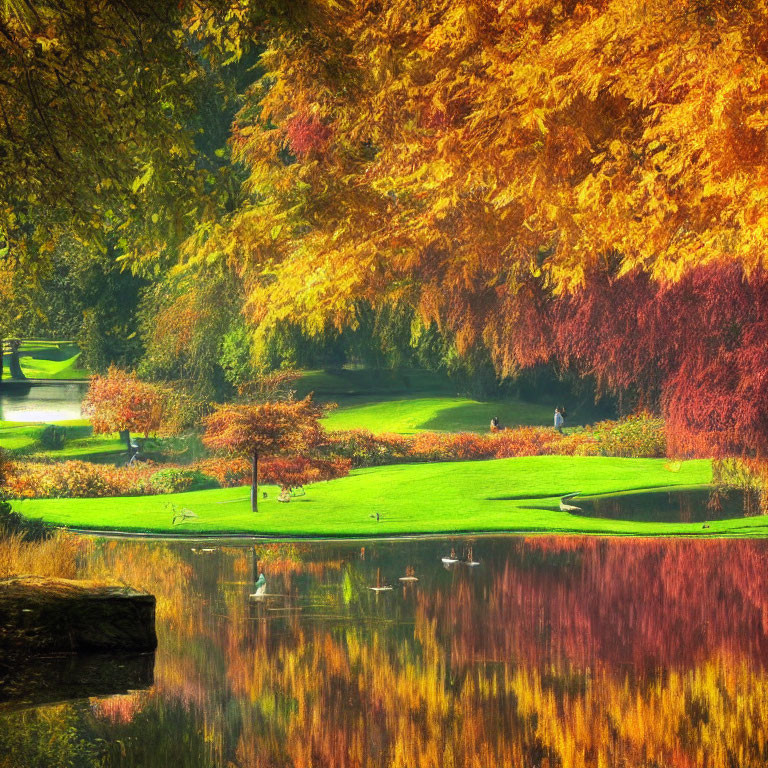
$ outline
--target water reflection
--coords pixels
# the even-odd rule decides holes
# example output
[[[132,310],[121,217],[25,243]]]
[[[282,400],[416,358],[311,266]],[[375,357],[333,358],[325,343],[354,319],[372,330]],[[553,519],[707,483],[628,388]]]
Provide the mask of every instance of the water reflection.
[[[768,748],[768,541],[682,541],[501,537],[474,540],[472,551],[480,566],[444,568],[441,559],[452,548],[463,553],[465,542],[434,541],[331,544],[216,545],[203,548],[180,543],[93,542],[80,567],[85,576],[107,572],[158,594],[158,648],[152,689],[0,715],[0,755],[9,755],[9,765],[200,766],[541,766],[765,766]],[[248,600],[259,572],[266,574],[268,598]],[[390,592],[371,592],[377,581],[394,586]],[[419,581],[398,581],[406,573]]]
[[[24,658],[5,656],[0,659],[0,711],[4,712],[74,699],[127,693],[128,691],[149,688],[153,682],[154,653],[138,654],[94,654],[35,656]]]
[[[78,384],[22,385],[6,383],[0,385],[0,420],[26,422],[46,422],[77,419],[81,418],[81,405],[88,383]]]
[[[576,499],[572,502],[580,507],[578,514],[591,517],[628,520],[640,522],[674,522],[687,523],[731,519],[760,514],[761,509],[757,495],[733,488],[703,488],[688,490],[671,490],[655,492],[633,493],[613,496]]]

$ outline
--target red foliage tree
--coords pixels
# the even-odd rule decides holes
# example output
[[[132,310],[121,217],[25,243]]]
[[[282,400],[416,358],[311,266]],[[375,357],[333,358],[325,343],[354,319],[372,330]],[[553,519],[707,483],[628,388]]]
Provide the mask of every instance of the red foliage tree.
[[[671,454],[765,457],[768,453],[768,350],[768,273],[758,269],[747,275],[736,263],[704,265],[686,274],[678,282],[657,283],[645,274],[634,273],[613,279],[606,272],[592,277],[579,293],[559,300],[556,307],[554,355],[584,372],[594,374],[604,386],[620,390],[634,389],[643,405],[661,405],[667,420]]]
[[[318,443],[322,435],[322,429],[318,420],[322,413],[321,409],[308,397],[300,401],[293,400],[248,404],[230,404],[220,406],[205,419],[206,432],[203,438],[205,445],[215,450],[250,456],[252,461],[251,503],[253,511],[257,511],[257,490],[259,469],[258,464],[260,457],[305,453]]]
[[[126,432],[130,450],[130,431],[143,433],[145,437],[159,430],[163,422],[166,393],[161,387],[138,379],[135,375],[112,366],[105,375],[97,375],[92,378],[82,408],[83,413],[90,418],[95,433]]]
[[[278,457],[263,463],[259,470],[259,481],[275,484],[285,491],[315,482],[343,477],[348,474],[351,463],[349,459],[332,461],[297,456],[286,458]]]

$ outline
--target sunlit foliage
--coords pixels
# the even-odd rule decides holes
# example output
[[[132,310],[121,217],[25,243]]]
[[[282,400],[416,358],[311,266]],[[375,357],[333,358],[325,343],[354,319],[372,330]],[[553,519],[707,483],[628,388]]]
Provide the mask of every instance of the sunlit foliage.
[[[157,386],[140,380],[132,374],[111,366],[106,375],[97,375],[92,378],[82,406],[83,413],[90,418],[95,434],[123,431],[132,431],[143,433],[145,437],[159,430],[163,422],[163,412],[165,393]]]
[[[322,428],[318,422],[323,410],[308,397],[301,400],[291,399],[253,404],[236,404],[219,406],[205,420],[204,442],[209,448],[229,453],[249,456],[252,460],[251,502],[253,510],[257,509],[258,462],[262,457],[286,455],[301,456],[317,444],[322,436]],[[288,466],[283,469],[282,475],[290,474]]]
[[[737,307],[746,306],[761,277],[768,236],[766,215],[768,11],[763,3],[616,0],[602,3],[516,2],[338,3],[311,2],[311,35],[289,30],[274,35],[260,60],[267,73],[252,89],[233,126],[232,153],[248,167],[250,200],[227,221],[190,244],[190,252],[231,263],[247,284],[246,312],[262,332],[289,319],[312,331],[357,324],[358,301],[416,307],[421,319],[451,331],[461,352],[486,344],[504,374],[542,361],[567,359],[616,387],[632,388],[648,405],[663,401],[675,426],[698,421],[681,415],[693,401],[703,421],[704,443],[726,450],[753,450],[766,430],[756,421],[750,431],[729,424],[720,399],[734,390],[734,402],[747,402],[756,387],[745,379],[730,381],[729,354],[743,355],[745,369],[763,370],[742,348],[752,332],[716,318],[733,312],[726,289],[737,289]],[[706,365],[691,373],[700,317],[685,300],[692,292],[710,297]],[[670,311],[682,314],[657,367],[653,317],[664,323]]]

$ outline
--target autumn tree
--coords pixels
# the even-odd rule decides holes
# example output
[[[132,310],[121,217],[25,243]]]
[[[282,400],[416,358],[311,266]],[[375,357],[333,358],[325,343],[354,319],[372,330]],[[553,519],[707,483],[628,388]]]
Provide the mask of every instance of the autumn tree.
[[[318,420],[323,411],[308,397],[304,399],[267,402],[252,404],[226,404],[219,407],[205,419],[205,432],[203,440],[206,446],[219,451],[249,456],[252,462],[251,503],[253,512],[257,511],[257,490],[260,457],[304,454],[317,444],[322,434],[322,429]]]
[[[317,482],[340,478],[347,475],[351,466],[351,460],[345,459],[332,461],[302,456],[292,456],[288,457],[277,457],[262,463],[259,469],[259,479],[263,482],[278,485],[283,492]]]
[[[83,414],[90,418],[94,433],[124,432],[130,452],[130,431],[142,433],[146,437],[160,429],[163,423],[165,405],[167,393],[157,385],[139,380],[135,375],[112,366],[105,375],[92,376],[82,407]]]
[[[311,33],[285,30],[273,36],[261,59],[266,76],[250,90],[233,126],[232,154],[248,168],[250,198],[233,215],[188,244],[199,259],[224,260],[240,273],[246,288],[246,311],[261,335],[290,318],[311,333],[358,325],[360,304],[412,306],[421,320],[451,332],[461,353],[486,345],[500,374],[566,357],[584,373],[596,372],[608,386],[646,387],[671,417],[685,407],[679,396],[720,403],[729,390],[748,396],[757,381],[746,363],[731,374],[739,340],[754,338],[739,325],[715,327],[714,318],[726,316],[727,294],[711,292],[707,343],[712,361],[706,372],[675,374],[683,349],[696,347],[697,324],[675,321],[662,371],[654,363],[658,327],[649,322],[691,292],[675,286],[687,278],[702,286],[719,266],[735,265],[740,307],[759,283],[768,245],[768,121],[768,11],[763,4],[717,0],[614,0],[578,3],[525,0],[501,5],[493,0],[396,0],[381,6],[313,0]],[[601,341],[600,325],[574,333],[575,319],[558,328],[559,317],[605,319],[614,346]],[[639,320],[624,299],[641,298],[649,296]],[[728,443],[740,451],[746,444],[732,429]],[[731,428],[724,422],[709,432],[724,435]],[[763,366],[760,355],[751,354],[749,365]]]

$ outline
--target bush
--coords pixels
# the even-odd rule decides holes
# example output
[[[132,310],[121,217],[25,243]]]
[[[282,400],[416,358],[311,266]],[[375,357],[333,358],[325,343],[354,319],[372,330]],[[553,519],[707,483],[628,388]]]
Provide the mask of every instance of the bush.
[[[196,469],[168,467],[157,471],[148,479],[151,489],[156,493],[173,493],[196,490],[210,489],[218,486],[216,479]]]
[[[349,459],[355,467],[384,465],[407,459],[410,453],[412,438],[394,434],[380,434],[376,435],[366,430],[356,430],[332,432],[328,436],[322,450],[330,456]]]
[[[6,480],[5,491],[11,498],[51,498],[62,497],[69,498],[126,495],[127,483],[117,468],[80,461],[65,461],[67,462],[45,464],[32,462],[18,463],[14,465]]]
[[[619,421],[604,421],[595,425],[593,429],[599,454],[604,456],[660,458],[666,456],[667,448],[665,425],[663,420],[646,413],[631,416]]]
[[[67,437],[65,428],[57,425],[47,425],[42,431],[39,438],[42,447],[48,450],[61,450],[65,445]]]
[[[383,465],[405,461],[435,461],[468,460],[543,455],[567,455],[586,456],[599,455],[623,457],[662,457],[666,455],[666,440],[663,420],[644,414],[617,421],[603,421],[591,428],[580,428],[561,435],[551,428],[541,427],[520,427],[491,434],[422,432],[411,436],[382,434],[376,435],[364,430],[343,431],[330,433],[323,448],[325,455],[350,459],[355,467]]]

